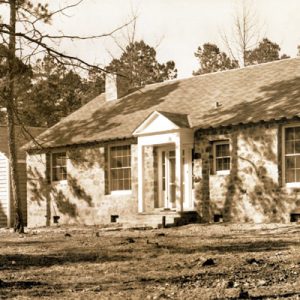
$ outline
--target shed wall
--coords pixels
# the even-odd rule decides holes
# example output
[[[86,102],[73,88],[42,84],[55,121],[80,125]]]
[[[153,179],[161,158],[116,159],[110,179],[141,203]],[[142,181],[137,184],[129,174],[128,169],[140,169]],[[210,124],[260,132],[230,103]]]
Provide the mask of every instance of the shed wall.
[[[8,164],[8,160],[5,156],[0,153],[0,227],[7,227],[8,223],[8,219],[9,199],[9,175]]]

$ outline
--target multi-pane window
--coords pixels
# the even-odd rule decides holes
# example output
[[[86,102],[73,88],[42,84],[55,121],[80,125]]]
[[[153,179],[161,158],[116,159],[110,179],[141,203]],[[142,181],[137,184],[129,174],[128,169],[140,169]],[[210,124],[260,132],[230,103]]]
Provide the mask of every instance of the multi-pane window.
[[[52,181],[57,181],[66,180],[67,178],[67,171],[66,156],[66,152],[61,152],[59,153],[52,153]]]
[[[214,145],[214,164],[215,172],[228,171],[230,170],[230,146],[228,141],[221,141],[219,142],[215,142]]]
[[[115,146],[110,148],[110,190],[114,191],[121,190],[131,190],[131,149],[130,145],[124,145],[122,146]]]
[[[286,183],[299,182],[300,182],[300,127],[289,127],[285,128],[285,135],[284,133],[285,139],[285,179]]]

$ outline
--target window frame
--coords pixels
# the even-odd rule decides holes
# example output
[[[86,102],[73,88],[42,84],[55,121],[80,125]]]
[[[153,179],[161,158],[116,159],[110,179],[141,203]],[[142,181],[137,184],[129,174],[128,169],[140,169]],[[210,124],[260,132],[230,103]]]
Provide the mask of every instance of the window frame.
[[[220,140],[216,141],[213,141],[213,162],[213,174],[218,175],[226,175],[230,174],[231,168],[232,159],[231,156],[231,145],[230,140]],[[229,147],[229,156],[225,156],[223,157],[229,157],[230,160],[229,165],[229,169],[225,170],[217,170],[217,162],[216,149],[218,145],[228,145]]]
[[[286,182],[286,148],[285,146],[286,142],[285,138],[286,134],[286,129],[289,128],[293,128],[300,127],[300,123],[298,122],[299,123],[287,124],[282,126],[282,139],[281,143],[282,157],[282,164],[281,162],[282,168],[282,185],[289,188],[300,188],[300,181],[298,182]],[[289,156],[293,156],[295,155],[291,155]]]
[[[50,182],[53,183],[66,183],[68,180],[68,160],[67,151],[55,151],[50,153],[50,171],[49,169],[50,175]],[[65,154],[66,164],[65,162],[66,174],[66,178],[64,179],[55,180],[54,178],[54,174],[53,169],[54,169],[53,162],[53,155],[57,155],[55,154]]]
[[[107,165],[107,171],[108,177],[107,175],[108,183],[108,190],[111,195],[131,194],[132,192],[132,145],[127,143],[121,144],[117,143],[119,144],[113,144],[108,146]],[[118,190],[114,190],[112,189],[111,166],[111,149],[117,147],[125,147],[123,146],[128,146],[130,151],[130,189]]]

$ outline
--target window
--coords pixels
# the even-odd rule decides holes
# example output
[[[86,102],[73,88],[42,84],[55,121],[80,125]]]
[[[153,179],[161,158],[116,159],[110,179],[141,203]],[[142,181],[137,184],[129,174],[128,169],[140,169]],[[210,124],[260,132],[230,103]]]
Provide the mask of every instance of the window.
[[[131,190],[131,149],[130,145],[123,145],[121,146],[116,146],[110,147],[110,191],[127,190]]]
[[[230,170],[230,148],[229,141],[218,141],[213,144],[213,155],[214,159],[213,163],[214,167],[214,173],[217,174],[228,174]]]
[[[300,126],[298,127],[288,127],[284,128],[284,155],[285,175],[285,182],[288,183],[300,183]]]
[[[67,173],[66,156],[66,152],[60,152],[58,153],[52,153],[51,169],[52,171],[52,181],[57,181],[66,180],[67,178]]]

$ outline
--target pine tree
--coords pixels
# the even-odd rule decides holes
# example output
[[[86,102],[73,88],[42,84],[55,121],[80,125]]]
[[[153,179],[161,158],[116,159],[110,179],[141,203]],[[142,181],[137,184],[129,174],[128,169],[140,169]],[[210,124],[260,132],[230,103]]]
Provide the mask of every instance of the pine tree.
[[[147,44],[142,40],[138,42],[133,42],[127,45],[124,51],[119,59],[113,59],[106,70],[113,72],[119,73],[129,78],[130,86],[132,88],[138,88],[150,83],[161,82],[168,79],[173,79],[177,77],[177,70],[173,61],[169,61],[162,64],[157,61],[155,49]]]
[[[193,72],[193,75],[197,75],[214,72],[237,68],[239,67],[238,62],[230,59],[226,54],[225,52],[221,52],[219,48],[214,44],[209,43],[205,43],[204,45],[203,43],[203,49],[200,47],[198,47],[197,52],[194,53],[197,58],[198,59],[200,64],[200,68],[196,71]]]

